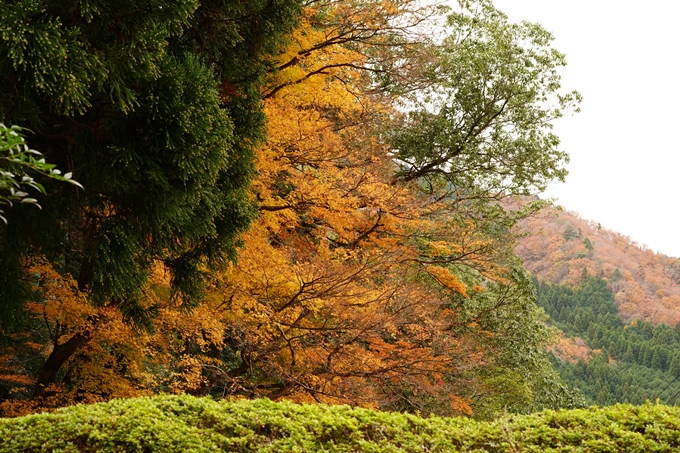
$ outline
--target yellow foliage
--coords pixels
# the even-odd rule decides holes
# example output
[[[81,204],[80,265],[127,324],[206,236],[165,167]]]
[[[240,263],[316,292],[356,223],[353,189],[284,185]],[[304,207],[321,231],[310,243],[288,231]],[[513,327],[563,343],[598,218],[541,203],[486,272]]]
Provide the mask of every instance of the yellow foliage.
[[[441,285],[464,296],[464,297],[469,298],[466,286],[453,274],[446,268],[430,265],[426,269],[429,274],[433,276]]]
[[[32,291],[39,291],[45,296],[41,302],[30,302],[26,304],[26,308],[35,315],[44,317],[57,324],[68,325],[79,324],[84,322],[96,313],[96,309],[90,305],[84,293],[79,290],[75,281],[71,276],[59,274],[43,256],[31,260],[27,265],[27,270],[36,280],[36,284],[32,286]]]
[[[360,69],[367,59],[360,47],[369,41],[346,42],[340,37],[383,27],[416,3],[390,1],[365,3],[341,2],[325,5],[325,26],[318,21],[319,9],[307,8],[302,22],[276,63],[283,69],[272,78],[265,90],[269,143],[258,150],[258,177],[251,190],[260,204],[260,218],[245,236],[238,264],[221,275],[213,290],[228,302],[221,306],[219,315],[231,333],[230,343],[239,350],[244,364],[242,392],[278,398],[285,397],[299,401],[341,402],[391,408],[408,391],[418,391],[422,399],[435,394],[452,401],[450,411],[469,415],[470,405],[457,395],[453,381],[439,386],[429,384],[433,374],[473,368],[485,363],[474,338],[450,335],[457,313],[448,307],[451,292],[468,297],[468,289],[448,267],[464,266],[492,279],[502,280],[505,269],[494,256],[509,249],[484,233],[479,221],[467,220],[461,210],[458,222],[451,221],[451,211],[462,208],[449,197],[437,197],[419,190],[416,183],[394,183],[396,165],[386,144],[375,131],[400,114],[394,107],[395,98],[375,92],[367,72]],[[434,278],[425,284],[419,275],[424,271]],[[383,35],[376,33],[373,43],[378,48]],[[412,409],[421,408],[415,397]]]

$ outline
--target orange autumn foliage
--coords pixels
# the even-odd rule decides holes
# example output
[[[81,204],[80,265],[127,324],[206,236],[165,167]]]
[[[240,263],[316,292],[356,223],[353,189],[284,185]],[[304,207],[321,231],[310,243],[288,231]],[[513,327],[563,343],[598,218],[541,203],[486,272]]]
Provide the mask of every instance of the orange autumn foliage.
[[[568,361],[573,364],[577,363],[579,360],[583,360],[587,362],[593,357],[600,353],[602,350],[589,348],[584,340],[580,338],[569,338],[560,333],[559,337],[556,338],[553,344],[549,345],[548,350],[562,360]]]
[[[214,314],[214,307],[209,299],[188,316],[169,302],[166,280],[159,264],[146,293],[146,303],[157,305],[160,314],[155,318],[155,332],[140,331],[124,321],[116,307],[97,307],[90,303],[70,276],[58,272],[43,258],[27,264],[27,270],[34,280],[34,297],[26,304],[32,329],[13,336],[11,346],[7,347],[0,366],[0,388],[8,388],[10,397],[0,401],[0,410],[4,416],[15,416],[42,410],[74,404],[106,401],[112,398],[132,397],[164,392],[180,393],[199,388],[205,384],[204,367],[215,361],[202,354],[222,341],[223,326]],[[82,349],[67,362],[59,383],[44,389],[39,398],[35,397],[36,376],[31,373],[31,368],[48,356],[53,349],[64,344],[73,337],[84,332],[90,332],[90,338]],[[192,341],[193,351],[186,351],[186,341]]]
[[[230,333],[227,342],[240,359],[238,368],[222,372],[222,380],[238,393],[302,401],[339,402],[377,407],[429,411],[440,402],[450,400],[446,413],[470,413],[475,384],[463,377],[465,373],[491,365],[495,351],[486,348],[478,332],[464,334],[477,326],[456,308],[456,297],[470,297],[465,278],[476,285],[473,291],[483,290],[476,282],[488,279],[502,281],[512,259],[509,236],[489,235],[485,220],[467,216],[474,208],[447,195],[445,187],[438,194],[421,190],[417,183],[394,180],[397,169],[390,150],[377,131],[399,114],[392,98],[375,91],[369,71],[359,69],[366,61],[369,48],[380,44],[380,37],[368,44],[360,38],[345,46],[336,29],[314,29],[317,10],[310,8],[281,61],[283,69],[266,89],[269,144],[258,151],[258,174],[252,191],[260,204],[261,216],[245,238],[238,264],[221,276],[213,291],[225,300],[223,317]],[[346,20],[344,6],[337,4],[323,12]],[[355,27],[363,27],[363,12],[352,18]],[[397,6],[415,2],[380,2]]]

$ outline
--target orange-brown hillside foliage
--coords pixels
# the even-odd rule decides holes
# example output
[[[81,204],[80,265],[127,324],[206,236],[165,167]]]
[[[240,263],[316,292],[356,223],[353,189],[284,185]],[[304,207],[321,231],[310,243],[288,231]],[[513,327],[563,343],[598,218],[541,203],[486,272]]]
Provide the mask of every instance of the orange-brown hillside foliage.
[[[594,350],[589,347],[584,339],[580,338],[571,338],[567,337],[562,333],[553,341],[553,343],[548,346],[548,351],[552,352],[557,357],[575,364],[580,360],[584,360],[587,362],[594,356],[600,353],[599,349]]]
[[[526,220],[522,226],[531,234],[520,239],[515,250],[525,261],[526,267],[540,279],[557,284],[577,284],[584,269],[591,275],[606,279],[615,296],[621,315],[626,319],[639,319],[648,320],[655,324],[664,323],[674,326],[680,319],[680,260],[658,253],[624,235],[602,227],[599,223],[581,218],[576,213],[549,211],[543,215]]]

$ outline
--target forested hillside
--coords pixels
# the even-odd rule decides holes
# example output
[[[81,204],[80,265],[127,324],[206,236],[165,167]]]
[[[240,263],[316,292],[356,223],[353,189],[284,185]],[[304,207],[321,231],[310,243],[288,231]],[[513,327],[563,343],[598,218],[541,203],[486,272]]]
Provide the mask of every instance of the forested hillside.
[[[501,413],[583,405],[580,396],[562,383],[545,352],[552,333],[535,301],[533,284],[514,251],[517,224],[547,205],[537,200],[516,209],[500,202],[542,191],[550,181],[564,179],[566,156],[552,130],[552,121],[579,108],[580,94],[561,90],[559,72],[565,57],[551,47],[552,35],[534,23],[513,24],[487,0],[462,1],[452,9],[413,0],[332,1],[132,0],[126,2],[21,0],[0,4],[0,120],[25,136],[25,144],[1,143],[2,156],[33,149],[81,184],[82,188],[10,158],[1,160],[3,215],[0,231],[0,409],[6,417],[63,406],[162,393],[281,399],[314,403],[343,403],[396,411],[492,417]],[[42,183],[35,195],[41,207],[17,201],[16,187],[32,190],[31,177]]]
[[[549,314],[551,322],[569,338],[584,340],[591,351],[577,358],[570,358],[567,349],[570,345],[567,340],[554,347],[556,366],[565,381],[583,391],[589,404],[610,405],[617,403],[641,404],[647,401],[660,401],[665,404],[676,404],[680,394],[680,331],[663,324],[653,326],[649,321],[633,321],[625,324],[618,314],[613,295],[604,279],[584,275],[576,286],[552,285],[537,281],[538,295],[537,303]]]
[[[546,210],[540,215],[525,220],[522,225],[529,234],[519,240],[516,250],[525,260],[525,265],[534,275],[534,282],[537,288],[537,302],[550,317],[550,323],[561,330],[560,340],[550,348],[555,357],[554,362],[564,381],[582,390],[589,404],[608,405],[619,402],[638,404],[658,399],[666,404],[676,404],[680,393],[680,333],[676,328],[680,329],[680,281],[678,277],[679,260],[654,252],[629,238],[604,228],[596,222],[583,220],[575,213]]]
[[[515,251],[524,259],[525,267],[540,280],[555,284],[577,284],[585,268],[589,275],[601,277],[608,282],[619,311],[624,320],[643,320],[655,324],[664,323],[673,327],[680,319],[680,259],[657,253],[628,237],[605,228],[593,221],[580,218],[577,214],[569,212],[546,211],[541,215],[527,219],[523,225],[530,234],[519,241]]]

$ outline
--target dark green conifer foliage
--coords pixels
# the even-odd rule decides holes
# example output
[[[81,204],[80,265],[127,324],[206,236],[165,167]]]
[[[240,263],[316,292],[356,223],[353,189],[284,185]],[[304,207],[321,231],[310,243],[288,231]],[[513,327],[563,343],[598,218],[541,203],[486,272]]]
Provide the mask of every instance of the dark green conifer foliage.
[[[669,370],[669,374],[675,378],[675,377],[680,375],[680,360],[677,355],[678,354],[674,355],[670,363]]]
[[[651,367],[651,368],[658,369],[662,369],[662,363],[658,350],[655,350],[652,357],[650,361]]]
[[[577,287],[555,286],[537,282],[537,304],[543,307],[550,315],[552,323],[564,331],[566,335],[585,339],[589,347],[602,350],[588,361],[580,360],[576,365],[553,357],[553,363],[565,382],[582,390],[588,403],[601,405],[622,402],[641,404],[647,400],[654,401],[658,398],[667,404],[677,404],[680,397],[680,360],[677,352],[680,348],[680,336],[676,329],[663,325],[654,326],[646,321],[633,321],[625,325],[617,315],[617,310],[612,293],[607,288],[607,282],[598,277],[584,277]],[[588,327],[578,320],[588,319]],[[557,312],[558,301],[563,310]]]
[[[644,357],[643,362],[642,364],[648,367],[652,367],[652,359],[654,355],[654,351],[655,352],[653,347],[649,347],[646,351]]]
[[[629,345],[624,355],[622,360],[628,362],[634,362],[635,360],[635,358],[632,347],[630,346]]]
[[[252,145],[263,137],[263,117],[258,92],[266,69],[266,56],[276,51],[283,34],[290,30],[299,9],[299,0],[252,1],[222,0],[129,0],[123,1],[23,0],[4,2],[0,9],[0,120],[28,128],[36,134],[28,139],[31,145],[78,177],[87,190],[78,192],[73,188],[55,187],[55,195],[43,201],[45,211],[12,210],[10,226],[0,230],[4,276],[16,255],[40,251],[60,259],[98,303],[117,303],[136,321],[142,317],[134,303],[152,260],[161,259],[172,270],[174,287],[185,303],[192,303],[200,293],[203,269],[215,267],[234,259],[238,234],[247,227],[255,212],[245,192],[253,171]],[[12,282],[4,281],[0,288],[9,288]]]
[[[153,261],[160,260],[170,269],[176,301],[189,307],[200,297],[206,273],[235,259],[239,234],[247,228],[256,211],[246,192],[253,173],[253,147],[264,137],[264,121],[259,91],[268,68],[268,56],[278,51],[284,35],[291,30],[300,11],[300,0],[9,0],[0,2],[0,121],[29,129],[28,143],[64,171],[70,171],[86,190],[45,183],[49,197],[40,200],[43,211],[18,207],[7,212],[8,226],[0,226],[0,303],[5,316],[0,332],[16,319],[16,303],[23,293],[19,258],[42,253],[75,277],[80,288],[89,292],[94,303],[114,305],[140,327],[149,327],[153,310],[140,303],[141,290]]]

